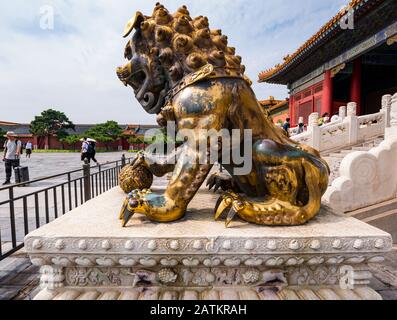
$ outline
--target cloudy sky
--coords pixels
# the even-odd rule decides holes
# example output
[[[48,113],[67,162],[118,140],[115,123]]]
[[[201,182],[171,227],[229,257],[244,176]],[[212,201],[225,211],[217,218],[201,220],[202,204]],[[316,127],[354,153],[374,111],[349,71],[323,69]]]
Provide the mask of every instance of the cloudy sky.
[[[145,113],[134,99],[132,90],[125,88],[118,80],[115,74],[115,67],[124,64],[123,53],[126,42],[121,35],[126,23],[138,9],[149,16],[157,0],[14,0],[0,2],[0,120],[23,122],[30,122],[35,115],[50,107],[63,111],[76,123],[93,123],[115,120],[121,123],[132,123],[151,124],[155,123],[155,118]],[[256,82],[259,72],[282,61],[282,57],[292,52],[313,34],[348,1],[345,0],[163,0],[162,3],[172,12],[185,3],[188,7],[192,16],[205,15],[209,17],[211,28],[220,29],[229,37],[229,45],[237,47],[237,54],[242,56],[249,77]],[[287,89],[282,86],[254,83],[254,89],[259,100],[272,95],[279,99],[287,97]],[[45,30],[41,26],[44,14],[49,12],[47,5],[54,10],[54,30]]]

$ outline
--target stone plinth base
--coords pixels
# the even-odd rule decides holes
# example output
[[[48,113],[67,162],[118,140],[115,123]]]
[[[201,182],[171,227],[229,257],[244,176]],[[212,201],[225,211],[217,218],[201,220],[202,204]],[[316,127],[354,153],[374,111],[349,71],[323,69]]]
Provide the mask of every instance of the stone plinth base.
[[[158,224],[150,222],[143,216],[135,216],[126,228],[121,228],[118,212],[125,195],[116,188],[25,237],[26,248],[33,263],[41,267],[41,280],[42,290],[35,299],[76,299],[126,299],[134,300],[139,299],[166,300],[175,299],[202,300],[300,299],[304,300],[317,299],[331,300],[344,299],[380,299],[379,295],[368,287],[371,277],[367,264],[373,262],[381,262],[385,253],[392,249],[392,241],[390,235],[357,220],[333,213],[324,207],[318,217],[306,225],[298,227],[263,227],[236,221],[227,230],[223,222],[213,222],[213,207],[217,196],[202,192],[196,196],[185,219],[172,224]]]

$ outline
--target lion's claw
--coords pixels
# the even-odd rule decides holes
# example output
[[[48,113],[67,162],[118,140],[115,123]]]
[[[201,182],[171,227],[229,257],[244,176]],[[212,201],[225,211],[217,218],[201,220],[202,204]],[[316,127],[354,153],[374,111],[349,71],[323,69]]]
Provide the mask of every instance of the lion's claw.
[[[215,220],[218,220],[223,213],[229,208],[231,207],[232,203],[230,199],[225,197],[226,196],[221,196],[218,200],[218,202],[215,208]]]
[[[135,212],[131,211],[128,209],[124,212],[122,220],[122,227],[125,227],[133,216]]]
[[[238,191],[237,187],[234,182],[232,177],[230,175],[222,173],[215,173],[208,178],[207,182],[207,186],[210,191],[214,188],[214,193],[216,193],[220,188],[222,191],[235,190],[233,191]]]
[[[134,213],[133,208],[130,207],[130,203],[131,201],[129,197],[127,197],[124,202],[121,209],[119,218],[122,222],[122,226],[125,227],[129,221],[133,216],[135,212]]]
[[[125,212],[128,208],[129,199],[127,198],[126,198],[123,203],[122,207],[120,211],[119,220],[122,220]]]
[[[135,213],[135,209],[136,209],[143,205],[143,204],[145,200],[145,196],[151,193],[151,190],[133,190],[127,197],[124,202],[122,206],[119,219],[122,220],[122,226],[125,227],[128,223]]]
[[[225,222],[227,228],[229,226],[235,217],[242,208],[242,205],[241,200],[239,196],[233,192],[230,191],[225,193],[218,199],[215,209],[215,220],[218,220],[227,209],[230,209]]]
[[[232,207],[229,212],[227,216],[226,221],[225,223],[226,227],[230,227],[229,226],[237,214],[237,212],[233,206]]]

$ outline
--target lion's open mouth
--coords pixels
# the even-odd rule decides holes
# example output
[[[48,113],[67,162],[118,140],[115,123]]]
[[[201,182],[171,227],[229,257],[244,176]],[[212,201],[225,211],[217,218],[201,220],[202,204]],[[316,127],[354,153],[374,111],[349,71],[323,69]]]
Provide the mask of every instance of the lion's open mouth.
[[[132,72],[131,63],[129,63],[125,65],[125,66],[117,68],[117,72],[116,70],[117,75],[121,82],[126,86],[130,85],[134,90],[136,95],[144,85],[145,84],[146,76],[145,72],[143,70],[139,70],[135,72]]]
[[[168,91],[165,89],[160,92],[156,94],[151,92],[150,88],[151,84],[150,77],[144,69],[137,70],[136,72],[132,72],[132,66],[130,62],[124,66],[117,68],[116,74],[122,83],[126,86],[130,86],[133,88],[136,98],[146,111],[150,114],[158,114],[163,106],[165,101],[165,97]]]

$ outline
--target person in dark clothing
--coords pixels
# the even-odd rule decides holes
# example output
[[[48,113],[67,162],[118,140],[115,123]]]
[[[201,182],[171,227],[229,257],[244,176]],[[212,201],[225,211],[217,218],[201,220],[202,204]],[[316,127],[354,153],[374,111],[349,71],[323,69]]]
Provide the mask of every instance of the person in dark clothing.
[[[89,141],[88,142],[88,153],[89,161],[92,160],[97,164],[98,164],[98,162],[95,157],[96,155],[96,145],[95,141],[91,140]]]
[[[298,134],[300,134],[304,132],[305,127],[303,126],[305,126],[304,123],[299,123],[298,128]]]
[[[284,132],[285,130],[288,135],[289,135],[289,130],[291,126],[290,121],[292,120],[289,118],[288,117],[283,125]]]

